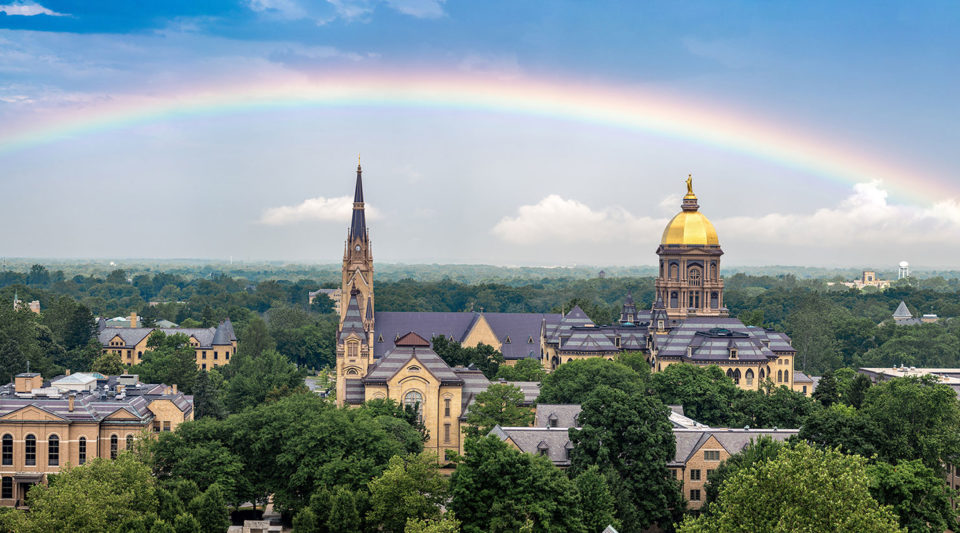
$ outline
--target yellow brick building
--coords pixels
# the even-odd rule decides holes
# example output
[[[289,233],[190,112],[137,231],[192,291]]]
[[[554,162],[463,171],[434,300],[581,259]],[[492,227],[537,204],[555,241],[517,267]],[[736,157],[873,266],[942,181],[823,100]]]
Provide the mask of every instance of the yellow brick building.
[[[148,341],[153,331],[160,331],[168,335],[185,334],[196,353],[196,362],[199,369],[206,370],[229,364],[232,356],[236,354],[237,340],[231,321],[227,319],[214,328],[155,328],[133,327],[107,327],[102,318],[98,324],[98,339],[102,347],[102,353],[118,353],[126,366],[141,363],[143,355],[147,350]],[[129,324],[135,325],[138,323],[136,313],[132,313]]]
[[[41,374],[24,373],[16,375],[14,383],[0,387],[0,506],[22,506],[27,492],[33,484],[45,482],[47,474],[58,472],[67,465],[81,465],[96,457],[115,458],[117,454],[134,446],[137,440],[164,431],[173,431],[182,422],[193,419],[193,400],[178,391],[176,385],[143,384],[133,375],[107,377],[91,373],[67,375],[45,384]]]

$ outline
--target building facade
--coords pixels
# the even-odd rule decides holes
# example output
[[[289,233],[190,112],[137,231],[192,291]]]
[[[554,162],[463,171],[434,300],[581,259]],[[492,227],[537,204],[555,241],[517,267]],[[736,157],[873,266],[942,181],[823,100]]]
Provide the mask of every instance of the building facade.
[[[176,385],[141,384],[135,375],[114,376],[108,377],[91,373],[68,375],[45,383],[41,375],[34,373],[25,373],[16,375],[14,383],[0,387],[0,476],[0,506],[22,506],[27,492],[32,485],[44,482],[48,474],[59,472],[66,465],[81,465],[96,457],[114,458],[124,450],[132,448],[137,440],[164,431],[173,431],[182,422],[193,419],[193,398],[177,391]]]
[[[132,327],[108,327],[102,318],[98,322],[98,339],[102,347],[102,353],[117,353],[121,357],[121,362],[129,366],[142,362],[143,353],[147,351],[148,340],[154,331],[160,331],[167,335],[182,334],[186,335],[196,354],[196,362],[199,369],[205,370],[229,364],[231,356],[235,355],[237,347],[237,338],[229,318],[213,328],[154,328]],[[137,316],[133,312],[130,319],[130,324],[138,324]]]

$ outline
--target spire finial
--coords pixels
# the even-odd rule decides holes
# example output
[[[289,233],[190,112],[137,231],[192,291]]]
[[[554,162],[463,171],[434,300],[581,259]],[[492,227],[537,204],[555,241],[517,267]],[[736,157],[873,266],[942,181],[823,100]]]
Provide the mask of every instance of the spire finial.
[[[358,171],[362,171],[361,170],[360,154],[358,151]]]
[[[687,195],[690,196],[694,195],[693,191],[692,180],[692,174],[688,174],[688,178],[686,180],[687,191]]]

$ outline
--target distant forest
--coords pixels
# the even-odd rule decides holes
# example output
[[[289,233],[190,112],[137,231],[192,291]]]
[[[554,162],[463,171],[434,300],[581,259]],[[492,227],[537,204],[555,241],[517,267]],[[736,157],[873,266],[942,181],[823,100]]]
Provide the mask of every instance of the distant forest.
[[[50,342],[60,343],[65,351],[79,348],[81,324],[69,324],[70,318],[126,316],[135,311],[149,325],[162,318],[183,325],[209,327],[228,317],[234,322],[242,344],[250,322],[266,323],[278,351],[302,366],[321,368],[333,364],[336,321],[329,299],[307,306],[307,292],[339,285],[339,271],[311,267],[317,278],[307,278],[308,270],[285,271],[281,266],[253,271],[215,271],[212,265],[171,265],[171,271],[158,271],[158,263],[135,270],[114,269],[108,272],[81,274],[76,271],[93,268],[80,262],[0,271],[0,301],[12,302],[15,293],[23,301],[40,300]],[[960,367],[960,321],[951,319],[960,315],[960,277],[917,277],[899,281],[886,291],[849,289],[826,279],[792,274],[763,275],[727,274],[725,300],[731,314],[749,325],[771,328],[790,334],[798,351],[797,368],[816,376],[826,370],[844,367],[898,365]],[[649,307],[653,299],[653,274],[629,276],[613,269],[602,279],[593,271],[570,269],[512,269],[484,266],[426,266],[378,265],[376,287],[378,311],[561,312],[578,303],[598,325],[616,321],[624,296],[630,291],[639,307]],[[902,299],[915,314],[932,313],[941,316],[940,323],[906,327],[893,326],[889,317]],[[0,328],[0,342],[14,334]],[[440,279],[430,279],[440,272],[452,274]],[[85,356],[74,354],[65,359],[80,360]],[[417,273],[406,277],[404,268]]]

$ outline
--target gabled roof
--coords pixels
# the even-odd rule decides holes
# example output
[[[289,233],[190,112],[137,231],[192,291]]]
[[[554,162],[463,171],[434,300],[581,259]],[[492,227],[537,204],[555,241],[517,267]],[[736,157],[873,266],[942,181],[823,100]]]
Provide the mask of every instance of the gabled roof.
[[[357,296],[358,294],[355,289],[351,294],[347,309],[344,318],[339,335],[339,342],[343,342],[352,334],[358,335],[361,339],[361,344],[366,344],[366,333],[363,326],[363,321],[361,317]]]
[[[906,319],[913,318],[912,314],[907,307],[904,301],[901,301],[896,309],[893,314],[893,318],[898,319]]]
[[[568,452],[573,446],[569,436],[569,428],[563,427],[503,427],[496,425],[488,435],[495,435],[502,441],[509,440],[525,453],[546,455],[556,466],[567,466],[571,463],[567,456]]]
[[[536,408],[534,426],[539,427],[547,427],[551,425],[551,420],[556,419],[555,427],[578,427],[577,418],[582,409],[580,404],[538,404]]]
[[[404,346],[398,346],[379,360],[363,380],[364,383],[384,383],[398,373],[410,360],[415,358],[422,366],[426,370],[442,383],[451,384],[462,384],[462,381],[446,362],[428,347]]]
[[[397,339],[395,342],[395,347],[420,347],[431,348],[431,343],[416,333],[411,331]]]

